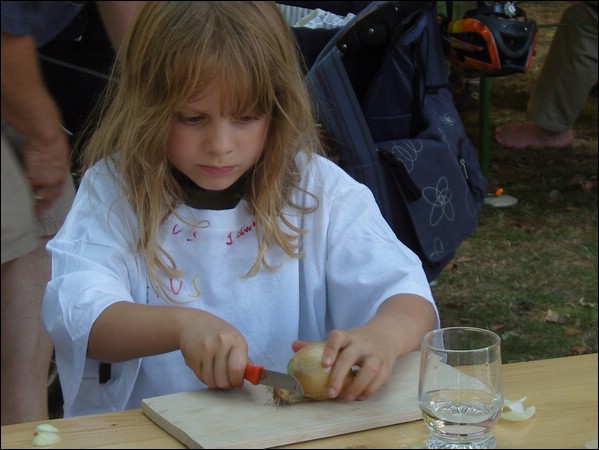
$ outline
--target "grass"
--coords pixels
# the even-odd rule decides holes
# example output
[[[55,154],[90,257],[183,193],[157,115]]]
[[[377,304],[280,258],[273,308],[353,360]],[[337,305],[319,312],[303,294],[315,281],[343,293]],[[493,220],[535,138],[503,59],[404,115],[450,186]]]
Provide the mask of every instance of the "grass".
[[[500,209],[486,204],[481,214],[479,226],[458,250],[455,259],[437,279],[433,291],[439,307],[443,326],[471,325],[495,330],[503,337],[502,356],[505,363],[597,352],[598,245],[597,214],[597,97],[591,96],[574,126],[576,137],[572,146],[564,149],[533,149],[519,150],[501,147],[491,137],[489,179],[491,187],[503,187],[506,193],[519,199],[515,206]],[[491,136],[496,126],[510,122],[526,120],[526,102],[541,68],[556,27],[541,27],[532,66],[526,74],[519,74],[491,79]],[[562,12],[571,2],[522,2],[521,7],[540,24],[557,24]],[[478,109],[460,111],[465,126],[473,142],[478,146]]]

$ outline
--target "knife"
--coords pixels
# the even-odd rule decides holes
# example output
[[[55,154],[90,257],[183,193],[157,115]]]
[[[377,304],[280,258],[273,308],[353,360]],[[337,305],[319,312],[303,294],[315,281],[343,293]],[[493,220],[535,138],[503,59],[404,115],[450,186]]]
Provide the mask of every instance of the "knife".
[[[291,375],[285,373],[268,370],[263,366],[247,365],[244,372],[244,379],[255,385],[260,384],[283,389],[302,395],[304,394],[303,388],[297,379]]]

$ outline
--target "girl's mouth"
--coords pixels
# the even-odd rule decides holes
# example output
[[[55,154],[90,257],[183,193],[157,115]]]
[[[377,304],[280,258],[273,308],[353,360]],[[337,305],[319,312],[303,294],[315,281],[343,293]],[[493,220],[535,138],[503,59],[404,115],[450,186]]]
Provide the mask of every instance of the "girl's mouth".
[[[202,170],[211,175],[226,175],[233,171],[234,167],[235,166],[211,166],[203,165],[201,166],[200,166]]]

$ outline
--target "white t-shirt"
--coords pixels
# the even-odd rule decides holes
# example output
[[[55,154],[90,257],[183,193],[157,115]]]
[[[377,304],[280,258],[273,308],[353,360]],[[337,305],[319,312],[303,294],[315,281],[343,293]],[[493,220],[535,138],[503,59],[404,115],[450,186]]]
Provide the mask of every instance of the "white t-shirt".
[[[253,264],[257,249],[255,222],[243,200],[233,209],[221,210],[195,209],[183,204],[160,228],[160,242],[183,273],[180,279],[164,281],[173,297],[187,307],[200,308],[220,317],[236,327],[247,340],[251,360],[272,370],[285,371],[292,354],[292,340],[323,341],[331,330],[356,327],[371,319],[382,302],[394,294],[409,293],[420,295],[435,304],[419,258],[398,240],[382,216],[371,192],[332,162],[318,156],[308,162],[302,154],[298,159],[302,177],[301,188],[318,196],[318,208],[314,213],[303,214],[287,209],[287,220],[307,231],[302,240],[303,259],[290,258],[275,244],[267,254],[267,263],[280,268],[272,273],[262,269],[255,277],[243,278]],[[100,162],[84,175],[71,210],[61,230],[47,245],[52,257],[52,278],[47,288],[43,306],[43,320],[55,344],[57,364],[63,392],[65,417],[134,408],[139,408],[142,399],[171,393],[205,388],[184,361],[180,351],[112,364],[110,381],[100,384],[98,376],[99,362],[86,358],[86,349],[91,327],[98,316],[114,302],[127,301],[143,304],[167,305],[149,285],[144,259],[136,249],[139,236],[138,223],[111,170]],[[293,195],[293,203],[314,205],[315,199],[298,189]]]

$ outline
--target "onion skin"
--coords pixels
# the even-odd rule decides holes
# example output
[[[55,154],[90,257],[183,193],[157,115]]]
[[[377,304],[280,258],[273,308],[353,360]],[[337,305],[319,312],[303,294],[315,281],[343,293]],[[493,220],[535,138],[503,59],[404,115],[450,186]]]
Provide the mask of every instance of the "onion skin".
[[[310,343],[303,347],[288,361],[287,372],[298,380],[304,391],[304,395],[294,393],[283,389],[277,388],[273,389],[273,398],[278,405],[310,400],[314,401],[331,400],[327,394],[327,390],[331,369],[322,366],[322,358],[326,342]],[[341,391],[342,393],[349,385],[355,376],[354,372],[350,370],[345,379]]]

